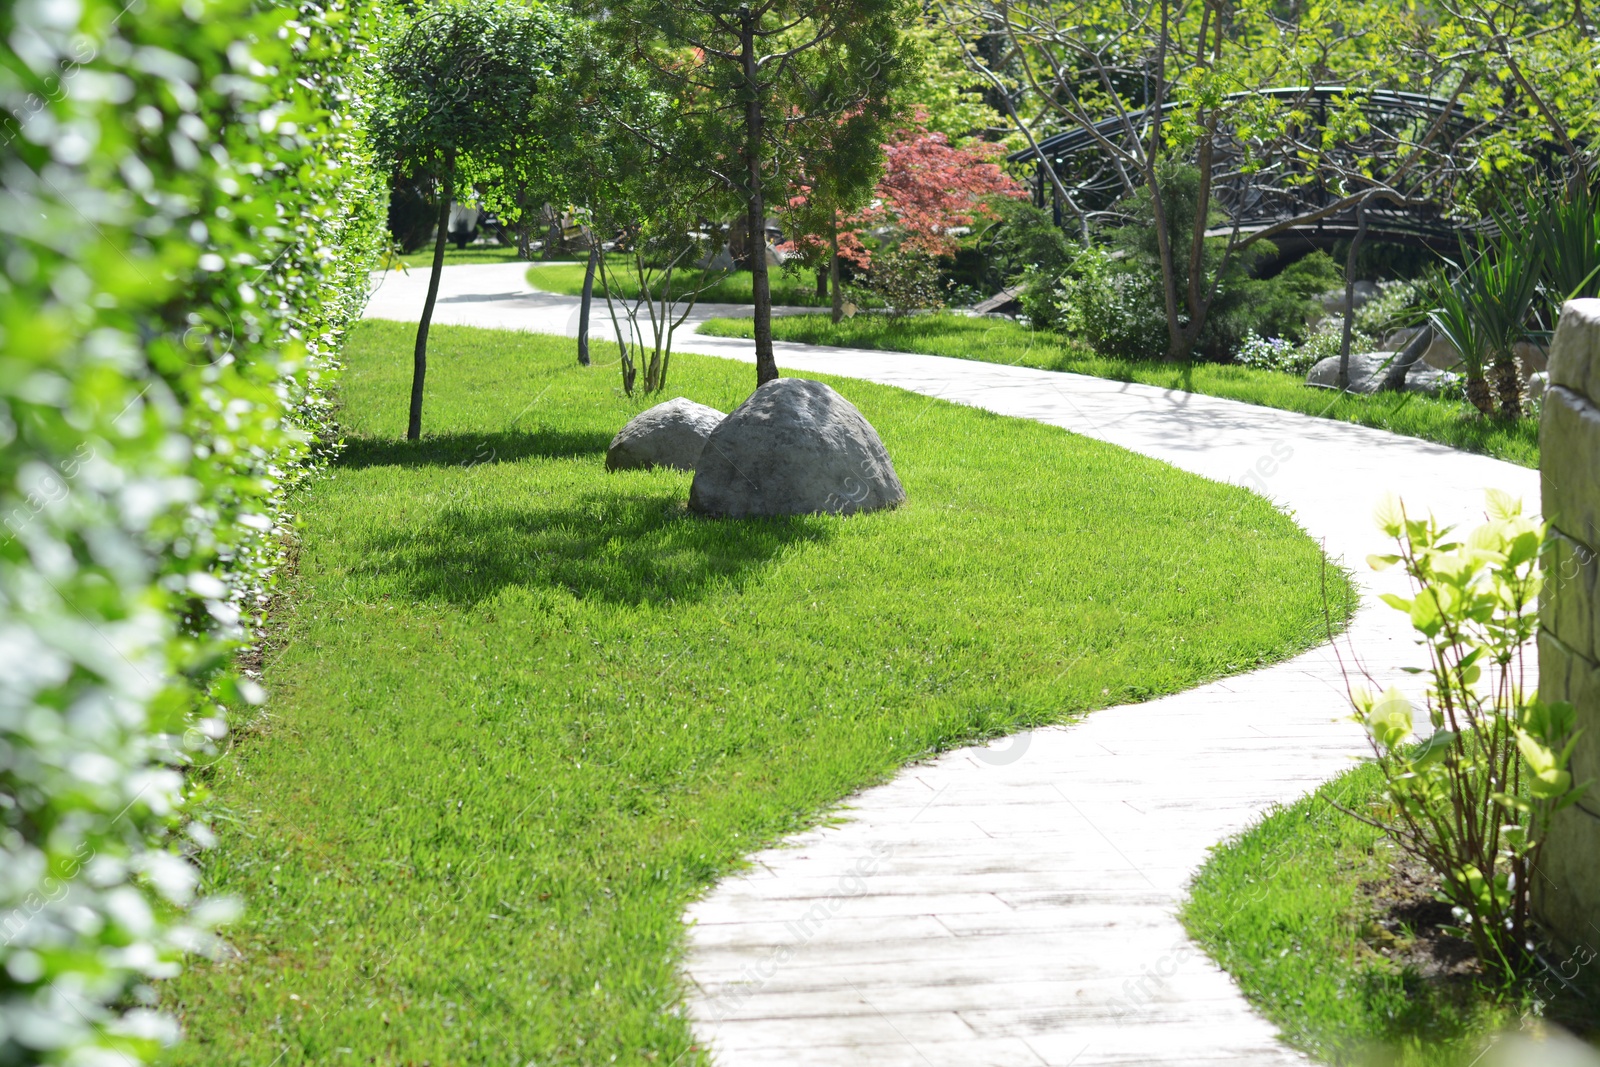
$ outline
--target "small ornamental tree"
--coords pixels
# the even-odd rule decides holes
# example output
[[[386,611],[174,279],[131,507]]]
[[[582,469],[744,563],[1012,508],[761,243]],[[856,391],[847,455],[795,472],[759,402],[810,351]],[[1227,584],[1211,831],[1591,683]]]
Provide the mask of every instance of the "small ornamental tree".
[[[803,154],[803,160],[785,211],[785,228],[791,236],[783,249],[828,279],[834,323],[842,320],[843,308],[840,272],[841,230],[856,250],[860,243],[847,228],[848,220],[870,201],[883,168],[882,128],[875,116],[856,112],[815,131]]]
[[[420,437],[427,339],[438,290],[448,234],[448,215],[460,175],[469,167],[491,166],[515,149],[537,154],[542,130],[573,106],[561,92],[569,44],[576,35],[569,17],[541,5],[503,0],[444,0],[424,8],[382,47],[379,64],[379,93],[372,120],[372,138],[379,158],[398,172],[424,176],[435,184],[438,216],[430,281],[417,330],[407,436],[413,441]]]
[[[768,206],[790,188],[812,135],[849,115],[887,116],[891,90],[903,74],[906,58],[900,30],[912,14],[906,0],[772,0],[738,5],[727,0],[623,0],[606,16],[613,25],[629,27],[630,47],[649,62],[663,89],[677,101],[685,121],[698,125],[707,153],[700,162],[702,172],[739,197],[754,254],[750,256],[758,385],[778,377],[771,337],[771,296],[763,242]]]
[[[978,141],[954,147],[946,135],[916,126],[902,131],[893,143],[885,145],[886,168],[878,187],[879,203],[863,213],[860,222],[864,227],[891,223],[900,235],[900,247],[937,257],[954,254],[960,231],[981,219],[997,219],[998,212],[991,202],[994,197],[1024,198],[1027,192],[993,161],[1002,149]]]
[[[963,231],[980,220],[999,218],[995,198],[1023,199],[1027,192],[994,161],[1002,149],[979,141],[955,146],[944,133],[925,129],[920,123],[899,131],[894,140],[881,147],[885,164],[873,201],[867,207],[845,216],[829,211],[825,189],[820,212],[816,187],[802,187],[790,200],[791,215],[797,222],[793,248],[802,254],[816,255],[820,244],[834,260],[832,271],[837,291],[838,258],[860,269],[870,269],[874,257],[865,239],[870,232],[888,229],[892,235],[888,241],[900,252],[933,259],[953,255]],[[835,295],[834,322],[841,317],[840,301]]]

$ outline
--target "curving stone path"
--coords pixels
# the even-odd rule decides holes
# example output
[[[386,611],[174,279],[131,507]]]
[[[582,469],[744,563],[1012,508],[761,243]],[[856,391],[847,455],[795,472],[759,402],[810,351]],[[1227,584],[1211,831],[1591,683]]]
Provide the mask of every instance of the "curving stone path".
[[[945,754],[849,799],[841,824],[806,833],[754,856],[749,873],[724,882],[689,910],[687,971],[695,1032],[724,1066],[782,1065],[966,1067],[1303,1063],[1185,934],[1174,914],[1208,847],[1344,769],[1366,749],[1347,715],[1343,669],[1366,668],[1379,685],[1403,679],[1396,668],[1421,662],[1402,615],[1374,602],[1399,576],[1371,574],[1362,561],[1384,545],[1369,516],[1385,489],[1450,521],[1481,521],[1482,489],[1501,487],[1538,506],[1537,471],[1386,433],[1228,401],[1074,375],[925,356],[778,345],[779,368],[862,378],[1061,427],[1154,457],[1208,478],[1245,485],[1272,499],[1359,576],[1364,602],[1339,650],[1318,649],[1285,663],[1150,702],[1100,710],[1080,722]],[[520,265],[448,268],[437,322],[575,334],[576,300],[529,291]],[[415,320],[425,275],[388,276],[373,297],[368,316]],[[690,336],[685,330],[675,347],[735,359],[754,359],[748,342]]]

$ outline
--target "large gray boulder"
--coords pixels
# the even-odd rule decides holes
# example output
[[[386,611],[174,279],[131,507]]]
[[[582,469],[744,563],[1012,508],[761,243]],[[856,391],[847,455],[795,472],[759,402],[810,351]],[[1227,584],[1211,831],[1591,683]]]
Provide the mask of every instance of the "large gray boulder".
[[[1390,365],[1398,354],[1393,352],[1373,352],[1350,354],[1348,391],[1361,394],[1373,394],[1379,392]],[[1434,396],[1440,395],[1450,383],[1453,376],[1419,361],[1410,368],[1405,381],[1404,391],[1421,393]],[[1307,385],[1338,389],[1339,358],[1336,354],[1314,364],[1307,377]]]
[[[614,438],[607,450],[606,465],[608,470],[643,469],[660,466],[693,471],[706,439],[725,416],[716,409],[679,397],[654,406],[630,420]]]
[[[705,515],[730,518],[824,513],[847,514],[897,506],[906,496],[878,434],[856,408],[827,385],[806,379],[780,378],[761,386],[711,433],[697,466],[689,497],[689,509]]]

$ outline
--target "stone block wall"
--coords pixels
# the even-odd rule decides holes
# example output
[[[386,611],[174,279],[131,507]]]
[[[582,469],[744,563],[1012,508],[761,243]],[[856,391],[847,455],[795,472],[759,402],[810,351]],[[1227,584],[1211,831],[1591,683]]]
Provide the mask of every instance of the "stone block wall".
[[[1575,706],[1581,735],[1571,766],[1576,780],[1597,782],[1578,804],[1555,817],[1533,885],[1535,909],[1544,923],[1564,942],[1600,949],[1600,300],[1588,299],[1566,303],[1549,356],[1549,380],[1540,427],[1542,511],[1552,530],[1546,556],[1539,642],[1541,696],[1548,701],[1566,700]]]

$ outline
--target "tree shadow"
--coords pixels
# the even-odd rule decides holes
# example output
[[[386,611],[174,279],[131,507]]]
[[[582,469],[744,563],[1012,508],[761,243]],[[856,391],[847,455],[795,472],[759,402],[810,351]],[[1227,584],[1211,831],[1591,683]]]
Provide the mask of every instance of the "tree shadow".
[[[826,516],[739,520],[704,519],[690,514],[676,491],[619,492],[593,493],[550,507],[507,505],[449,506],[428,524],[369,541],[361,553],[412,597],[472,606],[510,587],[569,591],[575,597],[629,605],[698,600],[730,586],[736,589],[791,545],[830,540],[839,520]]]
[[[537,430],[490,433],[449,433],[426,436],[417,442],[388,437],[353,437],[348,439],[337,461],[339,468],[358,469],[374,467],[472,466],[482,463],[505,463],[531,457],[564,458],[604,453],[612,439],[610,435],[596,431],[571,431],[541,428]]]

